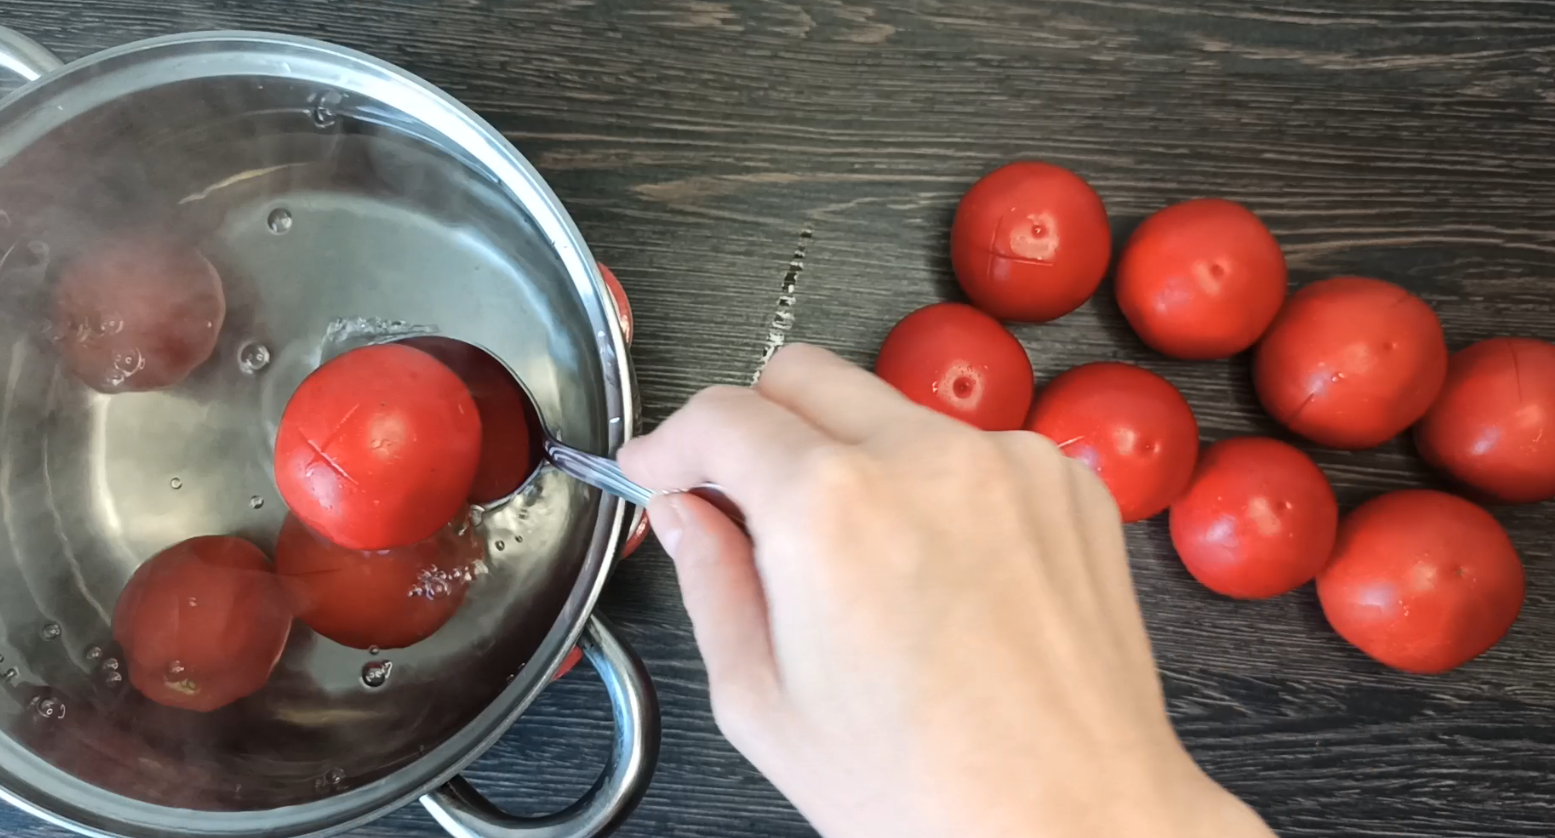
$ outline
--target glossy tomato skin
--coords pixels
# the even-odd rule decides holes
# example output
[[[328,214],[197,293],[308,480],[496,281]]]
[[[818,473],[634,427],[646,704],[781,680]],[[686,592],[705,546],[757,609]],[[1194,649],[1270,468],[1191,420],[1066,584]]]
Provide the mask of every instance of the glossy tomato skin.
[[[1115,277],[1116,294],[1122,312],[1142,341],[1160,353],[1185,360],[1204,360],[1231,357],[1253,346],[1270,326],[1286,296],[1287,266],[1278,242],[1256,215],[1238,203],[1220,199],[1196,199],[1170,206],[1152,215],[1134,232],[1125,247]]]
[[[976,306],[1003,321],[1048,322],[1075,310],[1095,293],[1105,274],[1111,258],[1111,233],[1103,202],[1092,187],[1072,171],[1047,163],[1025,161],[1009,164],[985,176],[966,193],[959,205],[952,227],[952,264],[961,287]]]
[[[468,388],[480,420],[481,440],[479,463],[467,497],[471,503],[488,504],[511,495],[531,475],[542,456],[539,446],[538,415],[527,396],[503,364],[486,352],[467,343],[439,336],[410,338],[403,343],[428,353],[451,369]]]
[[[452,618],[464,601],[474,566],[484,558],[484,547],[476,527],[450,523],[432,537],[414,545],[377,551],[354,551],[331,543],[305,526],[295,515],[288,515],[277,538],[276,569],[281,586],[297,617],[320,635],[343,645],[360,649],[394,649],[410,646],[432,635]]]
[[[1297,291],[1281,311],[1257,350],[1254,368],[1255,388],[1267,412],[1294,432],[1320,444],[1338,449],[1362,449],[1376,446],[1401,433],[1424,415],[1443,385],[1447,366],[1447,351],[1440,322],[1426,303],[1395,284],[1362,277],[1338,277],[1314,283]]]
[[[875,373],[915,402],[988,431],[1018,430],[1029,406],[1034,388],[1034,374],[1028,357],[1019,341],[994,318],[963,303],[938,303],[916,310],[897,324],[886,337],[875,363]]]
[[[1261,599],[1282,595],[1313,580],[1332,554],[1339,518],[1338,505],[1328,479],[1309,456],[1287,443],[1260,437],[1239,437],[1218,442],[1203,450],[1188,489],[1170,508],[1170,529],[1173,545],[1190,573],[1204,586],[1222,595],[1243,599]]]
[[[55,290],[52,324],[54,341],[68,370],[81,382],[98,391],[108,393],[155,390],[177,385],[211,356],[225,319],[225,299],[221,280],[214,267],[198,250],[177,238],[150,230],[105,239],[63,266]]]
[[[1537,503],[1555,497],[1555,346],[1543,341],[1521,338],[1493,338],[1471,346],[1451,356],[1446,381],[1438,398],[1414,431],[1418,449],[1430,464],[1464,484],[1497,500],[1508,503]]]
[[[1342,637],[1378,661],[1393,668],[1416,673],[1441,673],[1461,666],[1494,646],[1510,629],[1522,607],[1525,593],[1524,568],[1507,533],[1487,511],[1461,498],[1427,489],[1387,493],[1363,504],[1341,522],[1334,556],[1318,578],[1318,593],[1326,618]]]
[[[1058,376],[1037,394],[1024,427],[1049,439],[1069,456],[1083,462],[1101,477],[1112,493],[1125,523],[1147,519],[1167,509],[1187,488],[1192,477],[1199,450],[1198,428],[1191,409],[1179,391],[1162,377],[1138,367],[1118,362],[1099,362],[1076,367]]]
[[[137,568],[118,598],[113,615],[113,637],[124,649],[133,683],[150,699],[176,708],[212,711],[257,691],[266,683],[288,640],[293,619],[270,563],[256,545],[230,536],[206,536],[185,540],[162,551]]]
[[[614,273],[602,263],[596,264],[609,290],[622,326],[625,341],[629,346],[633,339],[633,333],[634,319],[631,305],[624,288]]]
[[[294,515],[331,541],[349,549],[375,550],[412,545],[433,535],[463,510],[480,463],[482,432],[478,409],[468,387],[448,367],[425,352],[405,345],[389,344],[355,349],[327,362],[301,383],[282,414],[276,446],[275,471],[278,489]]]

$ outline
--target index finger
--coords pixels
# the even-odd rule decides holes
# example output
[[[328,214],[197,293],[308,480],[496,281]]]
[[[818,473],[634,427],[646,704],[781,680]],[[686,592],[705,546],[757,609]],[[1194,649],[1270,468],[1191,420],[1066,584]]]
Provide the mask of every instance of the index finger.
[[[823,433],[784,407],[747,388],[722,386],[703,390],[649,434],[631,441],[619,451],[618,459],[625,475],[651,489],[662,491],[684,490],[706,483],[716,484],[745,511],[776,506],[797,465],[808,452],[832,442]]]

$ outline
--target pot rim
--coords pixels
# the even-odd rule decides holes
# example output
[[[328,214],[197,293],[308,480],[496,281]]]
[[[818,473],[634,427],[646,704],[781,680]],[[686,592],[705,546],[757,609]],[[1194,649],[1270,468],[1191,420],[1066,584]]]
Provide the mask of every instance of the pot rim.
[[[38,102],[56,98],[60,85],[108,63],[144,57],[146,64],[166,60],[182,74],[144,79],[138,90],[179,80],[234,74],[250,75],[269,67],[277,77],[292,78],[294,61],[336,70],[335,75],[300,79],[371,97],[400,110],[488,168],[539,227],[572,279],[594,326],[609,424],[607,439],[612,453],[632,436],[637,408],[634,377],[621,323],[608,301],[610,293],[588,248],[570,215],[538,172],[502,134],[454,97],[414,74],[365,53],[317,39],[259,31],[221,30],[166,35],[140,40],[86,55],[27,83],[0,100],[0,118],[32,105],[22,121],[0,127],[0,139],[28,128],[27,123],[44,111],[35,133],[82,112],[38,108]],[[150,804],[98,789],[120,800],[117,812],[144,814],[145,818],[113,824],[133,830],[115,834],[51,810],[46,803],[66,800],[43,789],[49,775],[78,781],[10,740],[0,743],[0,759],[24,763],[11,776],[29,778],[26,794],[11,785],[0,786],[0,799],[43,820],[84,835],[115,838],[125,835],[266,835],[322,838],[351,830],[410,803],[448,782],[498,741],[538,696],[581,636],[615,560],[627,504],[601,494],[587,559],[562,611],[530,661],[499,696],[461,730],[409,764],[374,782],[307,804],[236,812],[189,810]],[[200,832],[173,832],[160,814],[174,812],[200,819]],[[228,72],[210,72],[218,60],[239,60]],[[194,46],[193,56],[177,54]],[[269,49],[269,55],[243,55]],[[348,81],[369,82],[354,88]]]

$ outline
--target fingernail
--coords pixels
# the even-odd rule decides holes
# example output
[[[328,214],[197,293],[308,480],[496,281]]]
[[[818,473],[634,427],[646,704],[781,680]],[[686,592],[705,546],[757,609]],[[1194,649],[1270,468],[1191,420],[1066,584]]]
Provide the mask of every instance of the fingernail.
[[[651,521],[654,534],[666,552],[673,556],[683,532],[684,520],[681,500],[677,495],[660,495],[650,501],[648,514]]]

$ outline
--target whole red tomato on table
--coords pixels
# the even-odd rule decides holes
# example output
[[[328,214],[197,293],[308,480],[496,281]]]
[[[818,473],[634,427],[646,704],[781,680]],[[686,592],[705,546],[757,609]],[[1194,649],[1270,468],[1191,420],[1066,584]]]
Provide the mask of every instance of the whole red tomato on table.
[[[1294,432],[1320,444],[1339,449],[1359,449],[1377,446],[1407,429],[1424,415],[1440,390],[1446,374],[1447,351],[1440,322],[1426,303],[1401,287],[1377,279],[1339,276],[1304,287],[1291,297],[1260,344],[1255,359],[1255,385],[1260,400],[1271,415]]]
[[[1374,659],[1392,668],[1419,673],[1439,673],[1461,666],[1494,646],[1509,630],[1524,603],[1524,568],[1507,533],[1488,512],[1461,498],[1435,491],[1410,490],[1387,493],[1362,505],[1342,520],[1333,557],[1318,578],[1318,593],[1326,617],[1340,635]]]
[[[293,619],[271,565],[259,548],[240,538],[223,536],[205,536],[186,540],[161,551],[139,567],[121,592],[113,613],[113,636],[125,651],[131,683],[151,700],[173,707],[199,711],[212,711],[257,691],[266,683],[287,642]]]
[[[177,385],[211,356],[225,319],[225,298],[221,280],[214,267],[197,249],[173,236],[151,231],[140,231],[104,240],[63,266],[55,291],[53,317],[54,340],[69,371],[85,385],[105,393],[153,390]]]
[[[1521,338],[1493,338],[1470,346],[1450,357],[1446,381],[1438,398],[1415,429],[1415,439],[1422,456],[1435,467],[1463,483],[1498,500],[1510,503],[1533,503],[1555,498],[1555,346],[1543,341]]]
[[[329,361],[305,379],[288,402],[281,418],[275,453],[275,475],[280,494],[297,517],[332,542],[354,550],[377,550],[412,545],[433,535],[463,510],[480,464],[483,434],[478,409],[469,389],[451,369],[427,353],[406,345],[392,344],[357,348]]]
[[[1289,444],[1268,438],[1242,437],[1217,442],[1203,451],[1188,489],[1170,508],[1170,528],[1173,545],[1190,573],[1204,586],[1220,594],[1245,600],[1279,596],[1313,580],[1328,560],[1334,545],[1339,515],[1337,501],[1326,476],[1308,456]]]
[[[1175,358],[1201,360],[1229,357],[1250,348],[1271,325],[1286,295],[1287,273],[1285,259],[1277,241],[1255,214],[1239,204],[1219,199],[1197,199],[1170,206],[1152,215],[1136,229],[1126,245],[1114,279],[1120,308],[1137,334],[1154,350]]]
[[[347,647],[393,649],[409,646],[428,638],[450,620],[464,602],[473,566],[484,558],[484,545],[475,527],[452,523],[430,538],[411,546],[373,551],[356,551],[335,545],[308,529],[296,516],[287,516],[277,541],[276,570],[280,584],[298,618],[319,634]]]
[[[915,402],[988,431],[1018,430],[1030,404],[1034,385],[1034,373],[1023,346],[997,320],[976,309],[960,303],[938,303],[916,310],[899,322],[886,337],[875,362],[875,373]]]
[[[538,425],[538,415],[527,396],[504,365],[490,354],[468,343],[443,337],[430,336],[408,339],[402,343],[428,353],[451,369],[469,389],[480,421],[481,444],[478,465],[468,493],[468,500],[473,503],[488,504],[511,495],[534,470],[541,455],[536,446],[538,434],[531,433],[531,425]]]
[[[1009,164],[985,176],[967,192],[960,203],[952,227],[952,265],[962,289],[977,307],[1002,320],[1033,322],[1051,321],[1076,309],[1096,292],[1111,260],[1111,233],[1103,202],[1091,186],[1070,170],[1046,163],[1025,161]]]
[[[1198,428],[1189,405],[1178,390],[1164,378],[1136,366],[1115,362],[1099,362],[1076,367],[1058,376],[1036,395],[1025,428],[1051,439],[1067,455],[1081,461],[1099,475],[1111,491],[1125,523],[1147,519],[1165,510],[1189,486],[1199,449]]]

